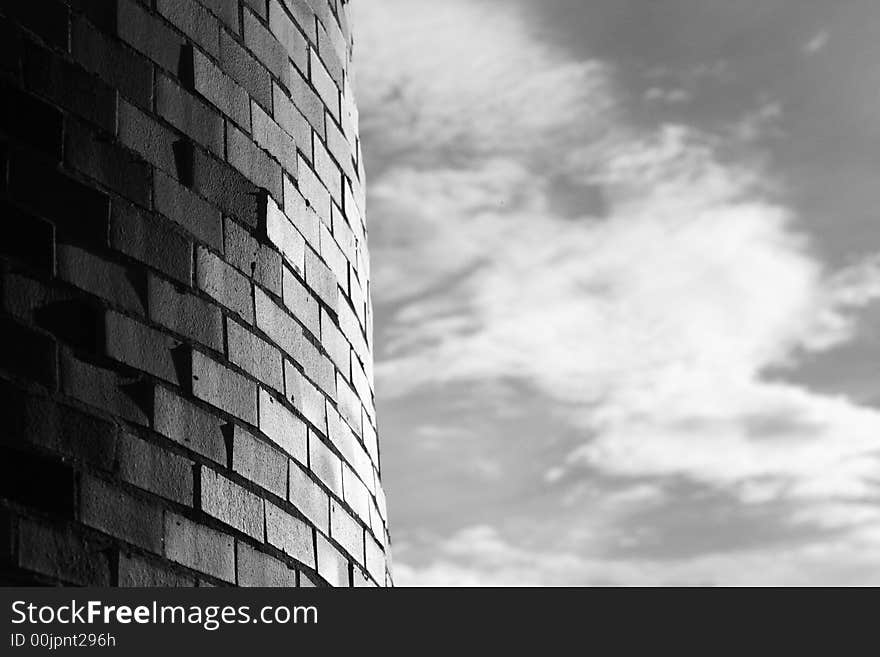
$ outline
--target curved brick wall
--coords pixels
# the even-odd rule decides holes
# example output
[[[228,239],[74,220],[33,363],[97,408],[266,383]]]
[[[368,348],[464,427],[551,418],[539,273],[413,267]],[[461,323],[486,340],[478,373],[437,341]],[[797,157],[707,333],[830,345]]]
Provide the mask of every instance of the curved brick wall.
[[[3,582],[109,585],[384,585],[389,582],[384,548],[388,544],[372,392],[371,321],[364,211],[364,177],[348,69],[352,44],[347,0],[43,0],[0,5],[2,215],[0,242],[2,297],[0,493],[0,557]]]

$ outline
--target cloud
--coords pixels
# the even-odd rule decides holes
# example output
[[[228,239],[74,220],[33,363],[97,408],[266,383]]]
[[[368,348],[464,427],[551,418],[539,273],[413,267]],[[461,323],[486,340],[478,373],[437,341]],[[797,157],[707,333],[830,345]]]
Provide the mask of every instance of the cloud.
[[[359,93],[364,131],[382,163],[369,188],[375,302],[389,312],[377,368],[379,395],[402,398],[420,389],[511,378],[528,384],[582,436],[547,474],[550,482],[582,468],[614,477],[680,477],[733,492],[744,505],[782,500],[799,502],[802,522],[833,524],[876,494],[875,476],[880,439],[880,412],[767,375],[769,371],[794,373],[802,359],[846,343],[858,332],[858,312],[880,296],[880,266],[872,259],[835,272],[822,265],[810,236],[785,201],[785,190],[757,149],[765,128],[780,118],[782,107],[764,101],[749,118],[714,135],[679,123],[647,127],[630,118],[609,62],[575,60],[532,34],[513,5],[482,0],[431,2],[379,0],[359,12]],[[537,555],[506,544],[488,529],[453,536],[433,565],[399,570],[398,579],[413,577],[465,580],[489,571],[501,582],[520,580]],[[588,581],[610,573],[619,580],[660,579],[663,570],[692,582],[717,572],[737,580],[733,557],[710,557],[692,564],[619,564],[557,551],[539,555],[548,582],[558,582],[573,569]],[[792,548],[791,555],[801,566],[825,557],[847,558],[830,546]],[[560,211],[560,196],[581,199],[600,195],[601,203],[585,204],[582,212]],[[863,545],[875,532],[846,547],[854,564],[865,560]],[[476,571],[457,557],[461,540],[478,556]],[[740,564],[769,565],[770,551],[744,556]],[[795,570],[775,566],[778,581],[790,581]],[[484,554],[494,554],[504,566],[492,568]]]

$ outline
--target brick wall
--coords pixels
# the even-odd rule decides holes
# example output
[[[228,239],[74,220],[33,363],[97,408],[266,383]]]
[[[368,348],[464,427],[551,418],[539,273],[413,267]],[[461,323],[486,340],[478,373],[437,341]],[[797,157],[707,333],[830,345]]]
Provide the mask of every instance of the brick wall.
[[[0,206],[0,396],[0,576],[3,582],[106,585],[387,585],[387,562],[387,515],[381,484],[372,386],[370,286],[364,217],[364,172],[348,69],[352,47],[348,0],[45,0],[0,4]]]

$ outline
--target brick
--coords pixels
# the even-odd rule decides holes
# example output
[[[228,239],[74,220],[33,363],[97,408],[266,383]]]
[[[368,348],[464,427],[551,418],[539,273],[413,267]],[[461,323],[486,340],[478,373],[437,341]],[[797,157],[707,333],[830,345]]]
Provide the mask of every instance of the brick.
[[[312,471],[320,480],[326,486],[339,497],[343,497],[342,461],[315,433],[309,433],[309,464]]]
[[[304,272],[305,242],[303,237],[271,198],[267,198],[264,206],[263,231],[269,242],[276,246],[290,264],[300,272]]]
[[[54,46],[63,50],[68,51],[68,38],[69,10],[64,4],[51,0],[37,5],[29,3],[9,3],[3,6],[4,14],[35,33],[42,39]]]
[[[350,586],[350,565],[348,559],[327,540],[319,534],[317,537],[316,552],[317,550],[317,570],[319,575],[331,586]]]
[[[257,550],[246,544],[239,542],[237,552],[237,585],[243,587],[296,587],[297,572],[286,564],[271,556]]]
[[[56,458],[17,449],[0,448],[0,497],[37,510],[59,516],[72,517],[76,504],[76,483],[74,471]]]
[[[150,319],[189,339],[197,342],[219,352],[223,352],[223,317],[218,307],[191,294],[169,282],[150,275],[148,287],[148,305]]]
[[[369,525],[370,521],[370,494],[367,488],[350,467],[343,465],[343,474],[344,500],[355,512],[364,524]]]
[[[336,279],[333,286],[333,292],[336,293],[336,285],[340,286],[343,292],[348,292],[348,260],[330,233],[330,230],[323,224],[321,224],[321,256],[326,262]],[[331,308],[335,308],[337,299],[332,304],[328,304]]]
[[[263,500],[254,494],[216,472],[203,467],[201,477],[201,508],[207,514],[259,541],[263,541],[264,529]]]
[[[330,537],[340,544],[351,557],[359,563],[364,564],[364,529],[343,507],[333,500],[330,500]]]
[[[192,352],[192,388],[194,396],[252,425],[257,425],[257,398],[256,385],[237,373],[198,352]]]
[[[272,90],[273,104],[273,115],[275,120],[293,139],[295,143],[301,145],[306,151],[312,134],[310,124],[290,99],[285,91],[277,84],[273,84]]]
[[[293,346],[291,355],[302,368],[305,374],[330,396],[334,398],[336,393],[335,378],[335,371],[332,363],[322,352],[313,340],[301,330]]]
[[[173,146],[177,138],[174,132],[165,127],[129,103],[123,100],[119,106],[119,116],[118,135],[122,144],[138,153],[154,166],[172,175],[178,173]]]
[[[313,156],[312,161],[316,172],[330,193],[331,196],[337,204],[342,204],[342,174],[338,166],[332,159],[326,148],[316,135],[313,140]]]
[[[179,225],[200,241],[217,250],[223,250],[222,217],[218,210],[175,180],[157,171],[154,178],[155,202],[156,210]]]
[[[310,206],[324,223],[329,225],[331,221],[331,197],[329,192],[305,160],[300,156],[298,168],[298,187],[300,192]]]
[[[300,420],[280,402],[276,400],[264,390],[260,389],[259,428],[271,441],[302,464],[307,462],[307,437],[305,424]]]
[[[131,367],[151,374],[175,385],[179,383],[178,374],[171,351],[180,344],[160,332],[116,312],[108,311],[105,316],[104,330],[106,343],[105,350],[107,356]]]
[[[85,363],[65,352],[61,352],[61,384],[63,392],[87,404],[102,409],[111,414],[144,426],[149,423],[149,388],[138,378],[121,377],[114,372]]]
[[[285,305],[295,317],[315,335],[320,336],[319,304],[309,291],[289,269],[283,268],[283,298]]]
[[[362,328],[357,316],[352,309],[344,295],[339,291],[340,297],[336,308],[340,328],[352,346],[358,358],[363,361],[368,357],[369,351]]]
[[[229,361],[238,366],[266,385],[273,388],[279,392],[283,392],[284,384],[282,358],[279,350],[231,319],[227,319],[228,353]]]
[[[205,249],[199,248],[197,252],[196,273],[196,280],[198,288],[213,298],[225,307],[235,312],[251,325],[254,321],[253,298],[251,291],[252,285],[249,280],[236,270],[218,257]]]
[[[289,489],[290,501],[307,519],[325,534],[329,533],[329,497],[301,467],[292,461],[290,467]]]
[[[338,300],[337,286],[338,279],[335,273],[323,262],[313,250],[307,249],[305,255],[305,279],[307,284],[328,307],[335,313]]]
[[[268,18],[267,0],[243,0],[243,4],[253,10],[258,15],[266,21]]]
[[[18,553],[19,565],[26,570],[37,572],[64,582],[86,586],[109,586],[110,582],[109,556],[92,543],[75,534],[69,529],[61,527],[52,527],[37,521],[23,518],[19,520]]]
[[[62,159],[64,124],[62,112],[34,96],[11,86],[4,81],[0,81],[0,131],[12,136],[18,141],[26,143],[57,161]]]
[[[371,384],[360,363],[355,359],[352,365],[352,381],[355,390],[365,410],[368,414],[371,420],[375,422],[375,413],[373,407],[373,397]]]
[[[325,134],[325,107],[324,103],[300,72],[294,69],[291,73],[290,82],[290,94],[292,102],[304,116],[318,134],[323,138]]]
[[[195,523],[177,514],[165,512],[165,556],[171,560],[198,571],[231,583],[235,581],[235,551],[233,538],[217,531]]]
[[[340,119],[341,110],[340,99],[340,91],[321,60],[313,49],[310,49],[310,80],[313,86],[322,100],[327,109],[338,122]]]
[[[289,71],[286,62],[288,56],[301,71],[306,71],[308,64],[308,45],[304,36],[297,28],[277,0],[269,0],[269,23],[271,31],[282,45],[286,53],[282,64],[285,71]],[[282,78],[278,76],[287,87],[289,78]],[[247,20],[244,28],[247,30]]]
[[[173,126],[221,158],[224,153],[224,127],[223,120],[219,114],[165,75],[159,74],[157,82],[157,112]]]
[[[162,524],[162,512],[156,507],[149,505],[94,477],[83,475],[81,483],[79,519],[86,525],[126,542],[156,553],[161,553],[163,533]]]
[[[273,160],[263,151],[246,135],[232,126],[228,126],[226,138],[228,162],[256,186],[267,190],[272,197],[277,201],[282,199],[282,173],[281,166]]]
[[[118,443],[118,455],[117,459],[119,476],[123,481],[172,501],[186,505],[191,505],[193,500],[193,484],[192,461],[186,459],[130,434],[122,433]]]
[[[229,28],[234,32],[239,32],[239,21],[238,0],[200,0],[201,3],[209,9]]]
[[[76,18],[72,22],[71,41],[73,58],[86,69],[96,74],[130,100],[140,107],[150,109],[152,102],[153,71],[151,63],[137,52],[130,51],[98,32],[83,18]]]
[[[311,246],[315,249],[319,249],[319,228],[322,224],[316,213],[307,205],[305,200],[289,178],[285,177],[284,182],[284,213]]]
[[[192,62],[192,80],[193,90],[219,109],[221,113],[229,117],[239,125],[249,130],[250,122],[250,109],[247,91],[239,85],[216,66],[203,54],[198,50],[190,48],[187,53]]]
[[[220,67],[242,87],[263,107],[271,107],[272,100],[271,79],[267,70],[259,61],[252,56],[230,35],[223,30],[220,39]]]
[[[345,66],[344,62],[346,58],[344,54],[337,54],[336,50],[331,40],[323,25],[317,29],[318,34],[317,53],[319,57],[324,64],[327,71],[339,89],[344,88]],[[330,26],[336,28],[336,32],[338,32],[335,22],[331,21]]]
[[[225,440],[221,429],[223,421],[214,415],[162,387],[156,387],[154,399],[153,427],[158,433],[192,451],[222,465],[227,465],[227,456]]]
[[[251,228],[258,226],[262,212],[262,200],[266,195],[236,170],[226,163],[216,159],[197,149],[194,153],[193,180],[193,189],[224,213],[232,216]]]
[[[315,568],[314,542],[313,530],[301,520],[282,509],[271,503],[265,502],[267,542],[306,566]]]
[[[284,5],[290,13],[298,27],[312,43],[316,41],[314,13],[307,3],[303,0],[284,0]]]
[[[169,72],[177,72],[183,40],[160,20],[149,13],[140,4],[127,0],[116,0],[116,34],[134,48]]]
[[[363,430],[363,442],[372,463],[376,470],[379,470],[380,463],[377,432],[369,421],[364,420],[362,424]]]
[[[83,249],[65,244],[57,247],[57,274],[60,279],[72,284],[80,289],[102,298],[114,305],[137,314],[145,314],[145,279],[124,266],[104,260]]]
[[[252,277],[256,283],[266,288],[272,293],[280,296],[282,291],[281,278],[281,256],[275,251],[260,244],[247,230],[232,219],[227,218],[225,233],[225,259],[245,275]]]
[[[354,166],[352,149],[347,139],[333,121],[326,121],[326,136],[327,148],[334,158],[339,164],[346,176],[350,178],[356,178],[357,174]]]
[[[339,370],[344,378],[350,379],[351,371],[350,365],[351,357],[351,349],[349,344],[330,316],[322,308],[321,315],[321,336],[322,344],[326,350],[331,359]]]
[[[352,574],[352,587],[357,588],[375,588],[379,586],[370,577],[367,571],[362,569],[359,567],[354,567]],[[382,580],[384,584],[384,569]]]
[[[372,465],[368,455],[349,426],[342,418],[337,411],[327,404],[328,432],[330,441],[337,450],[341,453],[348,464],[352,466],[360,478],[370,487],[370,482],[372,475]]]
[[[308,381],[290,362],[285,361],[285,374],[286,396],[300,413],[316,428],[322,433],[327,434],[326,421],[325,398],[321,391]]]
[[[39,219],[30,214],[0,200],[0,215],[4,216],[0,228],[0,254],[3,258],[23,267],[40,271],[48,275],[55,274],[55,226],[49,222]]]
[[[215,58],[219,56],[219,22],[202,7],[192,0],[157,0],[156,4],[157,10],[179,29]]]
[[[358,247],[357,240],[343,213],[334,204],[333,209],[332,235],[339,249],[344,255],[345,259],[353,264],[357,262],[357,258],[356,254]]]
[[[150,169],[146,162],[128,151],[110,142],[107,138],[98,136],[80,124],[68,122],[65,140],[65,161],[67,165],[80,171],[139,205],[148,206],[150,199]]]
[[[119,556],[117,575],[117,586],[122,587],[136,587],[140,588],[151,587],[195,587],[195,579],[176,573],[167,568],[132,554],[127,554],[123,552]]]
[[[233,441],[233,470],[268,491],[282,498],[287,498],[287,484],[288,456],[236,426],[234,430]]]
[[[252,106],[252,124],[253,140],[262,148],[269,152],[281,165],[286,172],[295,177],[297,172],[297,145],[293,138],[286,132],[255,102]]]
[[[191,284],[192,279],[193,261],[192,246],[189,240],[174,229],[171,222],[163,218],[121,201],[113,201],[110,223],[110,244],[112,248],[119,251],[156,269],[186,285]]]
[[[384,583],[386,562],[385,558],[385,554],[382,546],[371,537],[367,535],[365,547],[365,566],[370,575],[375,581]]]
[[[361,404],[355,392],[343,378],[337,377],[337,398],[339,411],[341,415],[357,435],[361,435],[362,431],[361,426]]]

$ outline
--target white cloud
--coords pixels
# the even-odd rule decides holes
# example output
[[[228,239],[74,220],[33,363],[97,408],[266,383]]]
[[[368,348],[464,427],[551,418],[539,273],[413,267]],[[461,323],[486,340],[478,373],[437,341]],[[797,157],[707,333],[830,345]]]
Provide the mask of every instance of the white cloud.
[[[598,61],[574,61],[534,38],[512,7],[484,1],[379,0],[359,15],[360,98],[364,128],[395,156],[380,176],[371,179],[370,206],[376,299],[401,306],[386,334],[385,360],[377,365],[380,395],[406,395],[417,387],[514,377],[530,384],[563,409],[585,439],[549,476],[553,480],[581,465],[622,476],[683,476],[732,491],[750,505],[781,498],[800,501],[812,522],[840,514],[840,503],[858,504],[875,490],[876,455],[880,449],[880,412],[764,376],[767,369],[793,367],[807,353],[827,350],[853,338],[858,310],[880,296],[880,268],[875,261],[829,272],[813,251],[809,236],[784,202],[758,151],[750,150],[766,121],[779,119],[780,107],[765,102],[745,131],[737,124],[720,137],[675,124],[648,131],[631,123],[615,89],[613,67]],[[605,208],[560,213],[558,197],[600,188]],[[712,557],[677,575],[698,578],[717,570],[735,578],[734,563]],[[474,572],[452,560],[419,571],[422,577],[471,577]],[[511,550],[500,580],[519,578],[532,555]],[[556,554],[543,557],[560,576],[580,557]],[[795,554],[802,564],[835,552],[826,546]],[[483,532],[473,541],[480,550],[499,547]],[[601,574],[586,561],[579,566],[587,579]],[[750,153],[733,162],[720,153]],[[636,575],[625,564],[620,579]],[[771,558],[757,553],[755,565]],[[792,575],[781,568],[780,582]],[[853,560],[865,555],[855,546]]]

